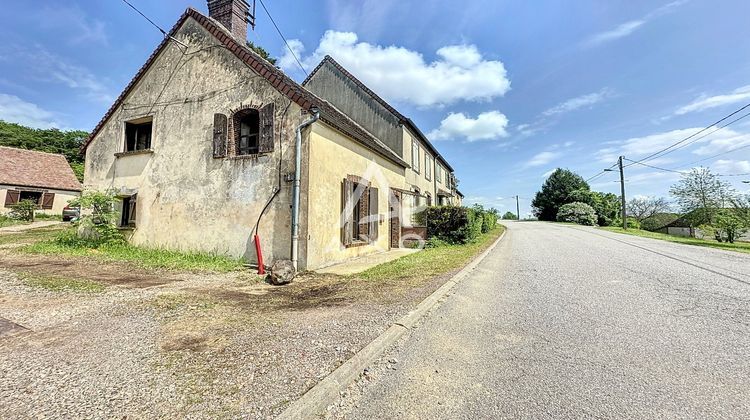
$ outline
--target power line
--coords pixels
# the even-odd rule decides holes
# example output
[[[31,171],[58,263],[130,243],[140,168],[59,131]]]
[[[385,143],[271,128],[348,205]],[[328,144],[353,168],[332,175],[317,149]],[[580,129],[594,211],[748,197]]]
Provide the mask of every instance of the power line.
[[[587,183],[593,180],[597,179],[602,176],[608,172],[613,168],[619,164],[617,163],[613,164],[613,165],[606,169],[601,171],[595,175],[585,180]]]
[[[679,171],[676,170],[663,168],[651,165],[642,162],[636,161],[634,161],[630,159],[624,158],[626,160],[635,164],[641,165],[647,167],[663,171],[676,173],[681,174],[685,174],[685,172]]]
[[[147,21],[161,32],[164,36],[169,38],[187,49],[187,46],[170,35],[162,28],[143,13],[127,0],[121,0],[140,15]]]
[[[308,74],[304,67],[289,44],[271,15],[263,1],[264,0],[260,0],[260,4],[276,29],[286,46],[289,51],[294,58],[296,62],[305,75],[308,76]]]
[[[635,162],[638,163],[653,159],[653,158],[662,156],[672,152],[678,146],[706,131],[720,124],[726,120],[748,108],[750,108],[750,103],[749,103],[738,109],[710,125],[684,138],[669,146],[651,154]],[[709,133],[710,134],[719,130],[745,117],[750,114],[747,114]],[[631,166],[635,163],[632,163],[627,166]]]

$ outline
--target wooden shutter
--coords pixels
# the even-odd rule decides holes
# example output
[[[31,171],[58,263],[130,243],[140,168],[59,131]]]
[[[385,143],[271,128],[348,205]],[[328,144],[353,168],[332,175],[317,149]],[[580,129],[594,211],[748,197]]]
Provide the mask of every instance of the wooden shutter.
[[[353,236],[353,208],[352,204],[353,194],[353,182],[347,179],[344,179],[342,185],[342,239],[342,243],[346,246],[351,245]]]
[[[128,212],[128,219],[127,224],[130,226],[135,226],[136,224],[136,219],[137,199],[137,195],[132,195],[128,203],[129,207]]]
[[[371,242],[377,241],[378,237],[379,217],[378,202],[378,189],[370,186],[369,191],[369,212],[370,216],[369,231],[369,237]]]
[[[274,103],[270,103],[261,108],[259,112],[260,128],[259,153],[273,152],[274,146]]]
[[[7,190],[6,192],[5,207],[9,207],[18,203],[20,195],[20,191],[12,190]]]
[[[359,211],[358,218],[357,222],[359,226],[359,237],[355,239],[362,241],[367,241],[369,236],[369,224],[368,220],[369,212],[369,187],[360,186],[357,188],[362,189],[362,193],[360,197],[358,197],[359,207]]]
[[[42,197],[42,201],[41,205],[42,209],[52,209],[54,201],[55,193],[44,192]]]
[[[227,116],[223,114],[218,113],[214,114],[213,139],[213,158],[222,158],[226,156],[227,150],[227,142],[228,120]]]

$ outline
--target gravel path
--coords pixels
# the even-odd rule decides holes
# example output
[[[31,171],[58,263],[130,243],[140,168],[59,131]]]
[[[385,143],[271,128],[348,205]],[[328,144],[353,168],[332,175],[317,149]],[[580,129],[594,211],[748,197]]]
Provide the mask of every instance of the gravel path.
[[[0,418],[264,418],[271,418],[364,346],[446,280],[439,277],[407,293],[385,293],[387,300],[358,295],[356,285],[340,288],[345,280],[315,277],[305,278],[286,287],[274,287],[261,282],[257,276],[240,273],[209,275],[143,271],[122,265],[40,256],[28,256],[0,251],[0,317],[24,327],[12,329],[6,321],[0,328]],[[102,292],[52,291],[29,285],[27,272],[37,275],[51,274],[68,278],[89,277],[105,285]]]
[[[507,238],[477,269],[477,276],[458,285],[453,295],[416,330],[350,389],[329,416],[336,418],[409,418],[750,418],[750,264],[750,255],[644,239],[590,229],[540,223],[510,223]]]

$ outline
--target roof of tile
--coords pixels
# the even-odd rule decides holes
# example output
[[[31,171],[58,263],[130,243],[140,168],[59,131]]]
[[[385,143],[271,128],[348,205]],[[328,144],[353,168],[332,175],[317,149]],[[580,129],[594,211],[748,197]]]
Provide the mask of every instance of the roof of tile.
[[[0,146],[0,184],[31,187],[46,188],[74,191],[81,191],[81,185],[67,161],[64,155]]]
[[[324,65],[329,64],[334,67],[346,77],[348,78],[364,92],[390,112],[403,124],[407,125],[417,136],[421,138],[431,152],[443,162],[449,171],[455,171],[429,140],[410,118],[406,117],[368,87],[328,54],[324,58],[306,78],[302,83],[304,87],[312,78]]]
[[[89,137],[82,146],[81,152],[85,152],[86,148],[130,92],[144,75],[161,51],[175,34],[188,17],[192,18],[217,39],[221,45],[231,52],[245,64],[262,77],[266,79],[275,89],[289,98],[306,111],[317,107],[320,112],[320,119],[324,121],[397,164],[403,167],[410,167],[405,161],[381,141],[328,102],[318,97],[288,77],[285,73],[262,58],[249,48],[236,40],[224,27],[213,19],[192,8],[188,8],[179,19],[164,39],[136,74],[94,129]]]

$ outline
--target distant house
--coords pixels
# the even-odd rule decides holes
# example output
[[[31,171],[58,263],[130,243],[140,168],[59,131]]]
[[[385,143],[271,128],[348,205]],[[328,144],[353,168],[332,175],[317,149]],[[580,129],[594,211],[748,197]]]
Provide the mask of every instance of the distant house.
[[[8,213],[12,206],[23,200],[34,200],[43,212],[53,214],[60,214],[69,200],[78,196],[81,190],[81,186],[72,169],[63,155],[0,146],[0,202],[4,203],[0,213]]]
[[[83,146],[86,157],[84,184],[92,189],[114,189],[119,197],[120,226],[133,244],[184,250],[199,250],[240,257],[259,263],[255,247],[261,248],[265,264],[288,259],[299,269],[314,269],[343,260],[402,246],[411,221],[400,214],[415,202],[401,197],[408,193],[418,204],[449,203],[456,197],[453,169],[411,122],[388,109],[384,113],[391,126],[366,123],[354,104],[341,103],[320,91],[298,84],[247,46],[248,3],[243,0],[209,0],[207,16],[192,8],[186,11],[101,120]]]

